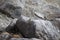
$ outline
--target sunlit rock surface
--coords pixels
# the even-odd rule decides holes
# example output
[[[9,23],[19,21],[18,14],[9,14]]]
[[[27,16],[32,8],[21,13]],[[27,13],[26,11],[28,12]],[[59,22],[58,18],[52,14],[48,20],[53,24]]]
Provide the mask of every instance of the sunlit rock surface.
[[[2,33],[0,35],[0,40],[8,40],[13,36],[6,32]]]
[[[13,23],[14,21],[7,27],[7,32],[11,32],[14,30],[11,31],[12,28],[16,27],[16,29],[18,30],[17,33],[19,30],[19,33],[22,33],[23,37],[26,38],[37,38],[45,40],[59,40],[60,38],[60,29],[59,31],[60,27],[59,25],[60,23],[59,21],[51,21],[39,19],[40,20],[34,19],[28,19],[28,17],[21,16],[23,17],[21,18],[19,18],[16,22],[18,23],[14,24],[17,26],[15,26],[10,25],[15,23]],[[37,34],[38,37],[36,37]],[[20,21],[20,19],[21,19],[21,20]],[[23,19],[23,20],[22,21],[22,19]],[[29,22],[29,20],[30,20],[30,21]],[[26,28],[25,29],[25,27],[26,27]],[[18,28],[19,29],[17,29],[17,28]],[[32,31],[31,32],[31,30],[32,30]],[[36,34],[36,35],[35,36],[35,34]]]
[[[42,40],[60,40],[60,0],[0,0],[0,9],[2,9],[5,10],[8,13],[13,16],[12,17],[16,18],[16,17],[19,17],[20,15],[19,13],[20,13],[20,9],[13,10],[11,11],[12,10],[6,7],[6,5],[5,4],[11,4],[11,5],[15,6],[13,7],[14,9],[15,7],[20,7],[22,10],[21,11],[23,12],[21,14],[27,17],[29,17],[30,19],[34,19],[34,21],[36,23],[37,35],[39,35]],[[12,18],[7,16],[4,13],[2,14],[2,13],[0,13],[0,31],[4,31],[4,30],[10,23],[13,20]],[[11,39],[11,40],[15,40],[15,39]],[[6,7],[6,10],[4,9]],[[19,10],[19,12],[17,10]],[[19,39],[16,39],[19,40]],[[0,12],[2,12],[0,11]],[[17,11],[17,12],[16,11]],[[13,13],[13,14],[12,14]],[[7,14],[8,15],[8,14]],[[18,16],[19,15],[19,16]],[[25,19],[25,18],[24,18]],[[52,20],[52,21],[51,21]],[[35,40],[35,39],[34,40]]]
[[[13,18],[9,18],[5,15],[1,13],[0,14],[0,31],[6,31],[4,29],[9,25],[12,19]]]
[[[51,18],[49,15],[53,14],[56,15],[56,14],[60,14],[60,8],[59,5],[57,4],[57,2],[59,3],[57,0],[53,0],[53,1],[52,0],[49,0],[47,1],[47,0],[25,0],[25,1],[22,1],[24,5],[23,11],[24,10],[24,12],[23,15],[33,18],[33,17],[36,18],[35,14],[38,14],[40,17],[45,18],[46,17],[46,19],[48,19],[49,20],[52,19],[52,17],[54,17],[53,15]],[[49,1],[52,1],[50,4]],[[55,1],[54,3],[52,2]],[[49,17],[47,17],[48,15]],[[57,2],[56,1],[57,1]],[[50,18],[49,17],[50,17]]]
[[[42,39],[30,38],[31,39],[25,38],[12,38],[9,40],[42,40]]]
[[[51,21],[44,20],[46,21],[42,20],[35,20],[36,26],[36,30],[38,31],[36,31],[38,35],[42,38],[44,39],[42,40],[59,40],[60,39],[60,35],[59,37],[60,33],[58,32],[60,32],[58,28],[59,27],[54,26],[57,24],[55,22],[55,25],[53,25]]]

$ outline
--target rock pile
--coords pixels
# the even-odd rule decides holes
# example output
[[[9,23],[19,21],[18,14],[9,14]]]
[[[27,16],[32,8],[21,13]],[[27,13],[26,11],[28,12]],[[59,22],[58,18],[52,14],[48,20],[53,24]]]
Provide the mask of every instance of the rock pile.
[[[60,40],[60,9],[59,0],[52,0],[54,1],[50,0],[0,0],[0,40]]]

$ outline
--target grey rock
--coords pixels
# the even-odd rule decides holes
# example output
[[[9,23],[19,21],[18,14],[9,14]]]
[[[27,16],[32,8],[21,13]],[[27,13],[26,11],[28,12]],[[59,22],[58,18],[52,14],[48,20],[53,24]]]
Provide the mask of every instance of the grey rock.
[[[20,6],[17,6],[19,2],[20,3],[20,0],[19,1],[16,1],[16,0],[0,0],[0,31],[4,31],[5,29],[10,23],[13,19],[12,18],[18,18],[21,15],[22,9]],[[18,3],[15,6],[14,3]],[[16,2],[15,1],[16,1]],[[13,2],[13,3],[12,2]],[[12,4],[11,4],[12,3]]]
[[[38,38],[38,36],[36,35],[36,33],[35,33],[35,26],[33,21],[29,21],[28,18],[27,19],[24,19],[25,18],[25,16],[22,16],[16,21],[16,23],[14,23],[12,22],[6,29],[6,31],[11,33],[11,32],[14,33],[15,30],[16,33],[21,33],[23,35],[23,37],[25,37],[25,38]],[[14,29],[16,29],[14,30]],[[12,25],[13,24],[13,25]]]
[[[5,31],[5,29],[10,23],[13,19],[8,17],[5,15],[1,13],[0,14],[0,31]]]
[[[15,26],[11,26],[11,29],[10,27],[9,25],[6,29],[7,32],[13,32],[10,30],[15,27],[16,27],[16,29],[20,32],[18,33],[21,33],[24,38],[37,38],[45,40],[59,40],[60,39],[60,35],[59,31],[60,31],[58,28],[58,25],[57,27],[54,25],[53,24],[51,21],[43,20],[42,19],[38,20],[34,19],[29,19],[27,16],[25,19],[25,16],[21,16],[16,22]],[[10,26],[12,24],[11,22]],[[14,30],[13,29],[13,31],[14,31]],[[17,29],[17,28],[18,28],[18,29]]]
[[[30,38],[12,38],[9,40],[42,40],[40,39],[32,38],[28,39]]]
[[[0,8],[0,12],[1,12],[9,17],[16,18],[17,18],[21,15],[22,11],[22,8],[20,7],[15,7],[14,5],[10,4],[5,4],[4,8]]]
[[[20,5],[18,3],[22,4],[20,2],[20,0],[15,1],[17,0],[6,0],[3,2],[5,3],[1,5],[0,8],[0,12],[2,12],[2,13],[7,15],[8,16],[13,18],[17,18],[21,15],[22,11],[22,7],[17,5]],[[17,3],[16,4],[16,2],[17,2]],[[14,6],[14,4],[15,4],[15,5]]]
[[[56,20],[56,18],[60,18],[60,8],[56,7],[57,6],[48,5],[46,6],[45,7],[45,12],[49,14],[46,16],[45,16],[47,20]]]
[[[36,31],[35,27],[37,26],[33,24],[35,23],[29,19],[30,20],[26,20],[25,21],[24,16],[22,16],[17,20],[16,25],[18,28],[20,32],[21,30],[21,34],[26,38],[38,38],[38,37],[35,32]],[[24,29],[24,30],[23,31],[23,29]]]
[[[0,40],[8,40],[13,37],[11,36],[13,35],[8,34],[10,33],[5,32],[3,33],[1,33],[0,36]]]
[[[54,24],[50,21],[44,20],[46,21],[42,20],[36,20],[34,21],[36,24],[36,32],[39,37],[44,39],[45,40],[59,40],[60,38],[59,34],[60,36],[60,33],[57,31],[60,31],[58,28],[58,26],[52,25]]]
[[[59,24],[60,24],[60,22],[55,20],[55,18],[60,18],[60,6],[58,5],[59,4],[59,0],[54,0],[52,1],[52,0],[48,0],[47,3],[46,0],[7,0],[4,2],[4,0],[2,0],[2,2],[0,1],[0,9],[1,9],[0,11],[1,11],[2,13],[5,13],[6,15],[8,15],[14,18],[19,18],[16,23],[16,21],[15,22],[11,22],[12,19],[10,20],[10,18],[9,19],[10,21],[5,22],[5,19],[4,18],[6,17],[3,17],[3,19],[1,18],[3,21],[1,23],[4,23],[2,25],[4,25],[3,28],[5,29],[4,27],[7,26],[7,24],[9,24],[6,30],[7,31],[11,33],[12,32],[12,33],[21,33],[24,37],[30,38],[30,37],[36,37],[36,35],[39,36],[39,38],[44,40],[59,40],[60,39],[60,28],[59,27],[60,25]],[[37,13],[38,15],[40,15],[40,18],[38,18],[34,15],[34,13]],[[18,11],[23,9],[23,13],[21,13],[22,11]],[[33,19],[30,19],[28,17],[33,18]],[[25,15],[25,16],[21,16],[21,14],[23,15]],[[53,21],[48,21],[52,19]],[[48,1],[51,1],[51,3],[48,2]],[[46,17],[46,20],[44,20],[45,17]],[[28,17],[25,17],[25,16],[28,16]],[[11,22],[11,24],[9,24]],[[5,23],[6,25],[4,25]],[[20,19],[19,16],[20,16]],[[57,15],[57,14],[59,14]],[[41,15],[43,15],[41,16]],[[41,19],[41,18],[43,18]],[[25,27],[27,27],[25,28]],[[31,33],[31,32],[33,32]],[[56,2],[57,2],[57,3]],[[53,5],[53,6],[52,6]],[[7,19],[7,18],[6,18]],[[4,20],[3,19],[4,19]],[[43,19],[43,20],[42,20]],[[8,23],[7,23],[8,22]],[[7,24],[6,24],[7,23]],[[2,28],[1,28],[2,29]],[[19,40],[19,39],[18,40]]]

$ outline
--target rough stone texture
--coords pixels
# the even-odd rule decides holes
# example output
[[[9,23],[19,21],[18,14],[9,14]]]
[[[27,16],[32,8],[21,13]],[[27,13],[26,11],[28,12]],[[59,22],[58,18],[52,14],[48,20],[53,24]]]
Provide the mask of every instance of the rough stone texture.
[[[1,33],[0,36],[0,40],[8,40],[13,37],[11,36],[13,35],[8,34],[10,33],[5,32],[3,33]]]
[[[11,27],[14,27],[12,28],[11,32],[16,33],[17,31],[19,32],[21,30],[25,32],[22,32],[23,34],[25,35],[26,33],[25,31],[27,31],[27,32],[30,31],[31,29],[30,30],[25,30],[31,28],[32,26],[31,25],[33,25],[33,29],[36,24],[36,30],[34,30],[32,29],[33,31],[30,32],[33,32],[34,31],[35,32],[36,31],[37,34],[41,40],[42,39],[42,40],[60,40],[60,25],[59,24],[60,24],[60,0],[0,0],[0,12],[2,13],[0,14],[0,31],[4,31],[5,28],[10,24],[10,27],[7,27],[11,29]],[[10,24],[11,21],[12,20],[12,18],[18,18],[22,14],[22,15],[25,15],[22,17],[25,20],[19,19],[19,21],[22,22],[20,23],[18,22],[18,24],[16,25],[16,21],[13,20],[14,22],[13,22]],[[35,23],[31,23],[31,25],[29,26],[28,24],[30,24],[31,20]],[[27,28],[25,29],[25,25]],[[19,26],[19,24],[22,24]],[[15,39],[12,39],[12,40],[15,40]],[[28,16],[29,18],[27,18]],[[18,27],[16,27],[17,25]],[[20,26],[23,26],[23,27]],[[6,15],[8,15],[6,16]],[[25,17],[25,16],[27,16]],[[38,17],[40,17],[38,18]],[[53,20],[51,21],[51,20]],[[13,25],[11,26],[11,25]],[[12,31],[12,30],[14,30]],[[4,14],[5,14],[5,15]],[[30,22],[29,22],[30,21]],[[27,22],[27,23],[26,23]],[[30,27],[31,26],[31,27]],[[20,27],[21,27],[21,28]],[[22,29],[21,29],[22,28]],[[20,30],[19,30],[20,29]],[[23,30],[24,29],[24,30]],[[19,31],[18,31],[19,30]],[[24,34],[25,33],[25,34]],[[34,35],[35,35],[35,34]],[[18,40],[19,40],[19,39]]]
[[[30,38],[31,39],[25,38],[17,38],[19,39],[15,38],[11,38],[10,40],[42,40],[42,39]]]
[[[9,18],[5,15],[1,13],[0,14],[0,31],[5,31],[5,28],[9,25],[12,20],[12,18]]]
[[[8,26],[6,30],[8,31],[6,32],[11,32],[12,33],[11,29],[16,27],[16,28],[18,31],[16,32],[20,31],[18,32],[21,33],[23,37],[28,38],[39,38],[45,40],[59,40],[60,38],[60,33],[59,26],[55,23],[51,21],[44,20],[40,19],[39,20],[33,19],[29,19],[28,17],[22,16],[16,21],[16,24],[13,23],[13,22]],[[12,24],[16,25],[14,26],[10,25]],[[12,30],[15,31],[14,29]],[[57,23],[58,23],[58,22],[57,21]],[[54,23],[54,24],[53,25],[53,23]],[[56,26],[55,27],[55,25],[56,25]],[[19,29],[17,29],[17,28],[18,28]]]
[[[15,24],[14,21],[13,22],[11,22],[11,24],[6,29],[6,31],[11,33],[21,33],[23,35],[24,38],[38,38],[38,36],[36,36],[36,32],[35,32],[36,28],[35,28],[34,22],[32,21],[30,21],[28,17],[22,16],[17,21]],[[27,18],[25,19],[25,18]],[[15,28],[15,30],[14,29]],[[14,32],[15,31],[15,32]]]
[[[5,0],[3,1],[4,0],[1,1],[0,0],[1,3],[0,8],[0,12],[1,12],[6,15],[13,18],[17,18],[21,15],[22,11],[22,6],[21,8],[22,4],[21,5],[20,0],[15,1],[17,0]],[[2,1],[4,2],[2,4]]]
[[[22,10],[21,5],[19,6],[17,5],[21,3],[20,2],[19,0],[15,1],[17,0],[0,0],[0,31],[4,30],[10,23],[13,19],[11,18],[18,18],[21,14]],[[15,5],[15,3],[16,3],[16,4]],[[6,15],[7,15],[7,16],[6,17]]]
[[[41,18],[43,18],[43,19],[46,18],[47,20],[51,20],[51,19],[53,20],[53,19],[55,20],[55,16],[54,15],[56,15],[57,16],[58,13],[60,15],[60,7],[59,4],[56,3],[59,3],[58,0],[53,0],[53,1],[51,0],[53,2],[49,3],[50,0],[47,1],[46,0],[25,0],[25,1],[23,1],[24,7],[23,9],[24,11],[23,11],[24,13],[22,13],[22,14],[31,18],[39,19],[35,16],[35,14],[38,14],[38,16],[40,16]],[[51,17],[50,15],[52,15],[53,14],[53,16]],[[54,2],[54,1],[56,1]],[[25,4],[24,3],[25,3]]]
[[[33,21],[32,21],[28,19],[28,20],[23,18],[26,16],[22,16],[17,20],[16,25],[19,30],[25,38],[38,38],[38,35],[37,37],[35,30],[36,32],[36,26]],[[24,30],[23,31],[23,29],[24,29]]]
[[[44,19],[51,20],[52,19],[53,20],[54,19],[55,20],[55,16],[53,16],[53,15],[57,15],[58,16],[57,13],[59,14],[60,13],[59,4],[57,4],[57,3],[59,3],[59,1],[55,0],[55,2],[53,1],[51,3],[49,3],[50,2],[50,0],[47,1],[47,0],[18,0],[16,1],[16,0],[2,0],[2,1],[0,1],[0,3],[1,5],[0,5],[0,9],[3,9],[4,10],[3,12],[6,11],[5,13],[2,13],[8,15],[12,16],[13,18],[16,18],[17,17],[18,18],[20,16],[20,13],[31,18],[35,18],[35,19],[38,19],[38,17],[35,16],[36,13],[40,17]],[[21,11],[19,11],[19,10],[23,10],[23,13],[21,13]],[[12,10],[13,8],[17,8],[17,9],[14,10]],[[51,17],[50,15],[52,15]],[[18,8],[20,8],[18,9]],[[11,11],[13,11],[11,12]],[[52,15],[52,14],[54,14]],[[56,4],[55,4],[56,3]],[[18,11],[17,10],[18,10]]]
[[[4,32],[0,34],[0,40],[10,40],[12,38],[22,38],[22,35],[20,34],[11,34],[7,32]]]

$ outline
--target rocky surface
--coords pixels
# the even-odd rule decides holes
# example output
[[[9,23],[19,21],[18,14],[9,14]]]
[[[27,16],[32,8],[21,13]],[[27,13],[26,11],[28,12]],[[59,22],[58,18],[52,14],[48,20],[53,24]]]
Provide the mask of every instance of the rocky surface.
[[[13,35],[8,34],[10,33],[5,32],[3,33],[1,33],[0,36],[0,40],[8,40],[13,37],[11,36]]]
[[[7,26],[9,25],[12,20],[12,18],[10,18],[5,15],[1,13],[0,14],[0,31],[4,31]]]
[[[52,21],[42,20],[41,18],[40,20],[36,20],[36,19],[30,19],[28,17],[25,18],[25,16],[22,16],[16,21],[16,24],[13,23],[13,22],[9,25],[6,30],[7,32],[14,33],[14,32],[11,31],[15,31],[16,32],[14,29],[11,28],[14,28],[17,29],[18,31],[17,31],[18,34],[18,32],[21,33],[24,38],[39,38],[39,39],[43,39],[43,40],[59,40],[60,39],[60,31],[59,31],[59,26],[57,25],[57,23],[59,24],[56,20],[55,22],[57,22],[57,23],[55,23],[53,24],[53,22]],[[13,26],[11,24],[14,24]],[[50,25],[50,26],[49,26]],[[57,26],[58,26],[58,27]]]
[[[0,36],[1,36],[3,37],[2,38],[2,39],[1,38],[1,37],[0,38],[1,40],[7,40],[7,38],[8,40],[10,36],[8,35],[12,35],[11,33],[13,33],[13,34],[12,38],[12,39],[9,40],[60,40],[60,0],[52,0],[54,1],[50,0],[0,0],[0,34],[1,32]],[[6,26],[8,30],[9,28],[8,32],[9,30],[9,33],[7,35],[2,33],[1,34],[2,30],[4,33]],[[39,36],[39,39],[33,39],[35,38],[31,39],[28,39],[30,37],[35,37],[35,35]],[[19,36],[21,36],[22,34],[23,37],[27,37],[27,39],[21,38]],[[18,35],[14,35],[15,34],[16,34],[16,33],[20,35]],[[19,37],[15,37],[17,36],[18,36]],[[22,14],[23,16],[21,16]],[[20,18],[22,17],[22,19]],[[21,33],[21,35],[19,34]],[[19,18],[21,19],[18,19]],[[16,38],[13,38],[14,37]]]
[[[42,39],[30,38],[31,39],[25,38],[17,38],[19,39],[15,38],[13,38],[9,40],[40,40]]]

